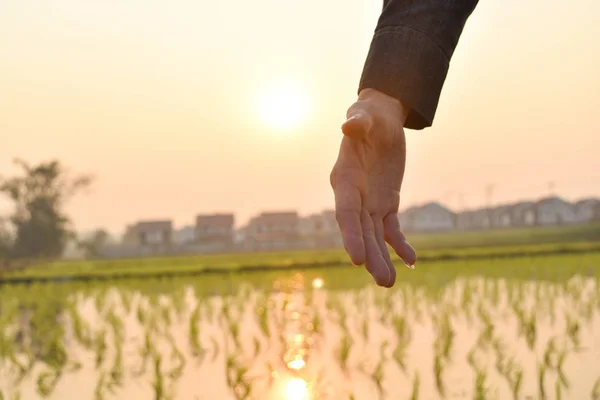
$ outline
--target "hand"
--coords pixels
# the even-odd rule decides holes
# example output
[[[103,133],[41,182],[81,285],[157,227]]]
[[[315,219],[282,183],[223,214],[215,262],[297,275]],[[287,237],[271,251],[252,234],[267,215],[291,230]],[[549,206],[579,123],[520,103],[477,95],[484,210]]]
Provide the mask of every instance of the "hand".
[[[386,242],[391,246],[409,268],[413,269],[416,261],[416,253],[401,231],[398,216],[400,193],[405,167],[406,149],[405,137],[403,128],[407,112],[398,100],[372,89],[366,89],[360,92],[357,102],[348,109],[346,122],[342,126],[343,137],[338,158],[332,170],[330,178],[335,197],[336,218],[340,229],[345,248],[355,266],[364,264],[379,286],[391,287],[395,284],[396,272],[391,261]]]

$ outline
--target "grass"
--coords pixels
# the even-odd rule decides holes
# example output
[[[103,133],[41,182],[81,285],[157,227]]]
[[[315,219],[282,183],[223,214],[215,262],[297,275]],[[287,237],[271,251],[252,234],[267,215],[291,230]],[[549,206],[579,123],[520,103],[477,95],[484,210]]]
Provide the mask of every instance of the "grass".
[[[74,278],[87,279],[98,279],[119,278],[126,279],[146,277],[165,277],[181,275],[192,275],[218,273],[238,273],[254,271],[343,267],[351,265],[344,250],[336,250],[316,251],[223,255],[206,255],[202,256],[144,259],[83,261],[62,261],[39,265],[22,270],[10,272],[0,277],[0,283],[22,280],[50,279],[61,280]],[[600,242],[557,242],[559,243],[529,244],[502,246],[419,250],[417,266],[426,263],[438,261],[467,260],[480,260],[484,259],[594,252],[600,251]],[[394,255],[391,260],[400,267],[404,262]]]

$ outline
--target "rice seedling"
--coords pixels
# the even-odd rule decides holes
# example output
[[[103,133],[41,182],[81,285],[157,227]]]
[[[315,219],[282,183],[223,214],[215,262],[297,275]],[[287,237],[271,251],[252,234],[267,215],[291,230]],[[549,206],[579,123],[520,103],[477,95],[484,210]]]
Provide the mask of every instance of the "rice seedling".
[[[487,372],[482,368],[478,368],[476,371],[475,381],[474,394],[474,400],[486,400],[488,395],[487,380]]]
[[[47,397],[51,395],[54,389],[58,383],[61,376],[61,370],[53,370],[40,373],[36,381],[37,385],[37,390],[38,394],[43,397]]]
[[[543,363],[538,363],[537,372],[538,370],[538,388],[539,396],[540,400],[546,400],[545,381],[546,372],[547,366]]]
[[[415,371],[414,377],[412,383],[412,389],[411,393],[410,400],[418,400],[419,396],[420,386],[420,375],[418,371]]]
[[[384,376],[384,366],[387,359],[385,355],[385,352],[389,344],[387,341],[384,341],[380,348],[379,356],[379,360],[372,375],[372,378],[375,384],[380,399],[385,399],[385,392],[382,384]]]
[[[185,356],[177,346],[173,337],[169,334],[168,341],[171,347],[171,360],[174,361],[174,365],[172,369],[166,375],[175,383],[183,374],[185,368],[186,362]]]
[[[570,385],[569,381],[568,380],[564,371],[564,363],[569,353],[569,352],[566,347],[562,347],[564,348],[559,352],[558,357],[556,368],[557,373],[559,378],[559,381],[564,388],[569,389]]]
[[[397,315],[392,318],[392,323],[395,329],[397,339],[397,343],[395,348],[393,352],[393,357],[400,369],[406,374],[408,373],[405,359],[406,355],[406,351],[410,344],[412,337],[411,332],[406,319],[402,316]]]
[[[566,330],[567,335],[575,347],[575,349],[580,349],[580,325],[577,317],[573,315],[567,310],[565,311],[566,325],[567,325]]]
[[[268,307],[264,304],[257,308],[259,327],[261,331],[265,337],[270,338],[270,334],[271,334],[269,327],[269,316]]]
[[[87,349],[91,349],[93,344],[91,333],[91,329],[88,323],[82,319],[77,309],[75,304],[70,303],[67,308],[69,313],[72,324],[75,337],[80,344]]]
[[[163,377],[161,369],[162,358],[160,354],[156,352],[153,354],[154,376],[154,380],[152,384],[154,395],[154,400],[162,400],[166,398],[166,389],[163,381]]]
[[[200,341],[199,334],[200,315],[201,309],[201,303],[198,303],[194,310],[190,316],[189,325],[189,330],[188,334],[191,353],[194,357],[198,358],[198,362],[200,363],[206,354],[206,349],[203,348]]]
[[[592,400],[600,400],[600,377],[598,377],[593,386],[591,392],[591,396]]]
[[[104,397],[105,383],[105,373],[103,370],[100,374],[95,387],[94,392],[94,400],[104,400],[105,396]]]
[[[152,332],[150,329],[146,328],[144,331],[144,341],[142,347],[138,350],[138,354],[141,359],[141,364],[138,370],[134,372],[134,376],[140,376],[145,374],[147,364],[155,350],[151,336]]]
[[[121,300],[121,304],[127,315],[131,312],[133,299],[133,294],[130,290],[124,289],[120,290],[119,291]]]
[[[107,333],[105,329],[100,329],[96,334],[94,338],[95,360],[95,366],[98,370],[102,365],[104,361],[107,348],[106,337]]]
[[[346,372],[348,371],[348,367],[347,363],[354,343],[348,331],[344,330],[343,329],[342,336],[339,347],[336,350],[336,356],[343,371]]]

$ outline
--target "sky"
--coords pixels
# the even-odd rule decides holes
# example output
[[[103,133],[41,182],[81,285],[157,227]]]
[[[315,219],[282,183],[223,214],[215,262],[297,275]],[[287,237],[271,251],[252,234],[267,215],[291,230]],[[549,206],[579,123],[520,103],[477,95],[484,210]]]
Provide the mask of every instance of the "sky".
[[[57,158],[76,173],[92,173],[96,179],[91,191],[72,200],[67,209],[79,231],[102,227],[120,233],[126,224],[145,219],[172,219],[177,226],[191,224],[198,213],[235,212],[238,226],[262,210],[294,210],[306,214],[334,207],[328,175],[337,155],[345,111],[356,98],[356,88],[382,3],[374,0],[266,0],[217,2],[184,0],[163,1],[147,0],[5,0],[0,3],[0,175],[16,173],[11,160],[17,156],[34,163]],[[485,186],[494,184],[491,200],[494,204],[555,193],[569,200],[600,194],[600,124],[597,119],[600,103],[600,2],[596,0],[505,0],[481,2],[468,21],[451,62],[433,127],[420,131],[407,130],[407,169],[401,195],[401,209],[436,199],[457,210],[485,205]],[[0,210],[8,210],[8,203],[0,203]]]

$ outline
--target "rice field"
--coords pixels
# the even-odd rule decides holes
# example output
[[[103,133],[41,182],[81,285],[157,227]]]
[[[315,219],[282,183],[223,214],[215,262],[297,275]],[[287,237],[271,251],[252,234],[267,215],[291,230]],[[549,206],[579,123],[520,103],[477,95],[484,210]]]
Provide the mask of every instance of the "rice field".
[[[377,288],[363,269],[353,267],[238,273],[179,278],[49,283],[0,286],[0,399],[258,399],[262,400],[361,399],[600,399],[600,252],[580,254],[424,262],[414,271],[399,267],[397,285],[391,290]]]

